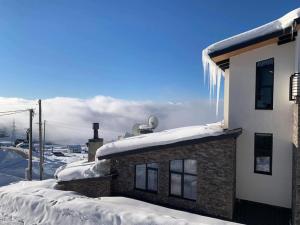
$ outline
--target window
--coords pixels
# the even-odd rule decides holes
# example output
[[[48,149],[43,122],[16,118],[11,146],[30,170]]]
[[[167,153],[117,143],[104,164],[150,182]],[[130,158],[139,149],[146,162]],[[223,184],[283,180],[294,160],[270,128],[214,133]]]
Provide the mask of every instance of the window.
[[[196,200],[197,194],[197,160],[186,159],[184,160],[174,160],[170,161],[170,195],[184,198],[192,200]]]
[[[135,188],[137,189],[144,190],[152,192],[157,192],[158,186],[158,164],[156,163],[153,163],[149,164],[144,164],[136,165],[135,168]]]
[[[258,109],[263,109],[272,110],[273,108],[273,95],[274,73],[274,58],[264,60],[256,63],[256,89],[255,108]]]
[[[255,136],[255,154],[254,169],[255,173],[259,173],[263,174],[272,175],[272,145],[273,139],[272,134],[268,134],[256,133]]]

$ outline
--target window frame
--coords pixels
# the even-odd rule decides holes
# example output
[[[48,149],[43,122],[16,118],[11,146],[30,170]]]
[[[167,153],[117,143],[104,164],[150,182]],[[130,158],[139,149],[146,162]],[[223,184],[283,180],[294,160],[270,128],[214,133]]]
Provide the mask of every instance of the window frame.
[[[134,189],[137,190],[147,192],[154,193],[158,193],[158,184],[159,174],[158,170],[159,168],[159,164],[154,162],[150,162],[152,163],[146,163],[136,164],[134,167]],[[140,165],[146,165],[145,174],[145,189],[140,188],[136,187],[137,176],[136,175],[136,167]],[[156,184],[157,190],[152,190],[148,188],[148,170],[151,170],[156,172],[157,176],[157,180]],[[157,168],[149,167],[148,166],[149,164],[153,164],[153,163],[157,164]]]
[[[178,198],[191,201],[197,201],[197,199],[192,199],[190,198],[184,197],[184,175],[186,175],[193,176],[197,178],[197,185],[198,183],[198,176],[197,172],[199,171],[196,171],[196,174],[188,173],[185,172],[184,165],[184,161],[187,160],[195,160],[196,162],[196,167],[197,165],[197,160],[195,159],[187,158],[185,159],[174,159],[169,161],[169,196]],[[181,175],[181,193],[180,195],[176,195],[171,193],[171,173]],[[182,172],[174,171],[171,170],[171,161],[176,161],[174,160],[178,160],[182,161]],[[195,197],[197,198],[197,196]]]
[[[273,161],[273,134],[271,133],[255,133],[254,136],[254,173],[259,174],[268,175],[272,176],[272,172],[274,171],[272,171]],[[257,163],[257,162],[256,158],[260,156],[257,156],[256,143],[256,137],[260,135],[267,135],[271,137],[271,143],[270,160],[270,171],[268,172],[261,171],[256,169]]]
[[[273,56],[272,58],[270,58],[262,60],[256,62],[256,68],[255,85],[255,110],[273,110],[274,108],[274,85],[275,69],[275,60]],[[258,93],[257,95],[258,89],[258,78],[257,80],[258,74],[258,63],[265,61],[267,61],[268,60],[272,60],[273,62],[273,75],[272,84],[271,88],[272,88],[271,102],[271,106],[269,107],[263,108],[265,107],[258,107],[258,98],[257,100]]]

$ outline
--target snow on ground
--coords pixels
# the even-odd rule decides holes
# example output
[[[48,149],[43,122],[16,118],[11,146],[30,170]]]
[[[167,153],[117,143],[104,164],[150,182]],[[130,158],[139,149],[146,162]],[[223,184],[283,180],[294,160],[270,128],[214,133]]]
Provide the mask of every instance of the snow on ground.
[[[81,179],[90,178],[94,178],[107,175],[110,173],[110,164],[109,160],[101,160],[94,162],[89,162],[86,160],[83,160],[75,162],[68,164],[67,164],[57,169],[55,176],[56,177],[58,181],[67,181]]]
[[[126,138],[113,142],[104,145],[97,150],[96,157],[108,155],[132,150],[139,149],[152,146],[164,145],[178,142],[183,141],[201,138],[209,136],[217,136],[223,134],[223,129],[220,122],[218,123],[210,124],[199,126],[194,126],[184,127],[157,132],[130,137]]]
[[[138,225],[181,225],[185,224],[198,225],[232,225],[236,223],[233,223],[180,211],[169,209],[140,201],[122,197],[112,197],[90,198],[68,191],[62,191],[54,189],[56,181],[52,179],[43,181],[23,181],[0,188],[0,224],[7,224],[11,225],[28,224],[59,225],[57,224],[72,225],[92,225],[96,224],[109,225]]]
[[[10,183],[22,180],[25,178],[25,170],[28,165],[28,160],[24,158],[18,154],[14,152],[5,150],[0,150],[0,186],[6,185]],[[86,158],[86,154],[65,153],[65,156],[59,157],[54,155],[50,152],[45,152],[44,173],[44,177],[45,179],[54,177],[54,174],[57,169],[58,168],[63,165]],[[39,157],[38,159],[39,153],[37,152],[33,152],[33,178],[38,180],[39,176]]]

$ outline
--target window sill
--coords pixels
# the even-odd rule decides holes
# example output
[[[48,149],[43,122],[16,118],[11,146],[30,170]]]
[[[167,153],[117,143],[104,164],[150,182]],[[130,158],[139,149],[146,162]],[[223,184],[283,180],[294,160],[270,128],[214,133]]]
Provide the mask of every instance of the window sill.
[[[191,199],[179,196],[175,195],[169,194],[169,197],[173,197],[178,199],[185,200],[193,202],[196,202],[198,200],[192,199]]]
[[[156,194],[159,192],[157,191],[146,190],[144,189],[134,188],[135,191],[139,191],[149,193]]]

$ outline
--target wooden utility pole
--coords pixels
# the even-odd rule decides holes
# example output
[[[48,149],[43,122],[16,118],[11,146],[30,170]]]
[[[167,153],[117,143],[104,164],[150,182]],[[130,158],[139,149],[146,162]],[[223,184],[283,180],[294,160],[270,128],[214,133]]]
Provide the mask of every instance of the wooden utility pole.
[[[33,147],[32,140],[32,127],[33,113],[33,109],[29,109],[29,127],[30,125],[29,130],[29,150],[28,165],[27,178],[28,180],[32,180],[32,151]]]
[[[44,120],[43,129],[43,163],[44,161],[44,157],[45,149],[46,135],[46,120]]]
[[[42,180],[43,172],[43,155],[42,138],[42,110],[41,101],[39,98],[38,102],[39,106],[39,150],[40,160],[39,164],[40,170],[40,180]]]

